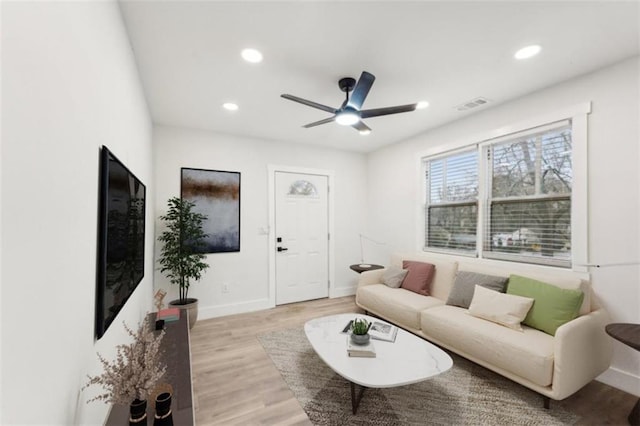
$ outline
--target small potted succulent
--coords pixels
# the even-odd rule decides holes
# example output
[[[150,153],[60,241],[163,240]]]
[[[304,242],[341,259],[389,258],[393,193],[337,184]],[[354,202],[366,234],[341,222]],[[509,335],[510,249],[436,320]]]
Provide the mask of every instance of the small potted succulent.
[[[370,339],[370,335],[368,334],[371,324],[366,319],[362,318],[357,318],[353,320],[351,327],[351,339],[354,344],[363,345],[368,343]]]

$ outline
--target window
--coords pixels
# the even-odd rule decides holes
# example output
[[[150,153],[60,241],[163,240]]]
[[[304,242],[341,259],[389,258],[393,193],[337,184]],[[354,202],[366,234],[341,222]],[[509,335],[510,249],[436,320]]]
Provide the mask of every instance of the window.
[[[487,141],[472,149],[424,159],[426,199],[425,208],[425,251],[445,251],[496,259],[569,267],[571,266],[573,165],[572,160],[572,127],[570,121],[562,121]]]
[[[311,182],[304,180],[298,180],[293,182],[290,187],[287,195],[292,196],[299,196],[314,197],[314,198],[318,196],[318,192],[315,186]]]
[[[486,147],[490,180],[488,194],[484,246],[485,257],[562,266],[570,266],[571,250],[572,141],[570,124],[566,122],[526,134],[514,136],[505,141],[492,144]]]
[[[436,249],[451,251],[475,252],[478,214],[478,154],[476,149],[450,155],[425,161],[427,190],[426,216],[427,220],[425,244],[425,248]]]

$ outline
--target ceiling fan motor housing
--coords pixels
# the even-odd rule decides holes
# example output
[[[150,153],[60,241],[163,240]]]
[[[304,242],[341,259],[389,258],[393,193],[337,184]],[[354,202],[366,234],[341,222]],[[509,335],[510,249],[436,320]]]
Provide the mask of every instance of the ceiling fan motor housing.
[[[354,89],[356,82],[357,81],[353,78],[349,77],[347,77],[340,79],[338,83],[340,90],[344,92],[350,92]]]

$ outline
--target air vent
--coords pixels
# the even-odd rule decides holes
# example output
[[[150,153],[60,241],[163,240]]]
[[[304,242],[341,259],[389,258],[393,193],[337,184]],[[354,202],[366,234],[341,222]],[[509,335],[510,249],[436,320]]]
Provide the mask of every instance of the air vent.
[[[479,97],[464,103],[455,107],[458,111],[463,111],[478,107],[486,104],[490,102],[487,98]]]

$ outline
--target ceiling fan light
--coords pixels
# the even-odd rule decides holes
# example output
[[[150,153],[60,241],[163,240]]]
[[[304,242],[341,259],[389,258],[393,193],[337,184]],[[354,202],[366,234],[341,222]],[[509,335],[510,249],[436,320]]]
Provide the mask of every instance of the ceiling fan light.
[[[429,106],[429,102],[427,101],[419,101],[416,105],[416,109],[424,109],[428,107]]]
[[[338,124],[346,126],[350,126],[357,123],[360,119],[358,115],[354,112],[348,111],[347,111],[339,113],[336,117],[335,120]]]

